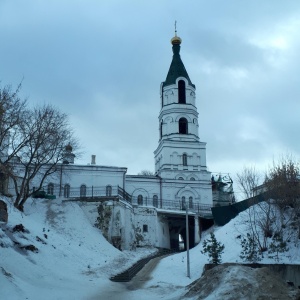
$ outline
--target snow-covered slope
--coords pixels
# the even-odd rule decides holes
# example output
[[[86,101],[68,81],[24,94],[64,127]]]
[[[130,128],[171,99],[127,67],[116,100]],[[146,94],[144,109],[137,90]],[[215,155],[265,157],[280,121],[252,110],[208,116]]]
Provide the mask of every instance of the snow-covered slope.
[[[0,281],[1,299],[52,299],[79,299],[104,299],[103,297],[113,299],[152,299],[178,299],[186,293],[185,287],[201,276],[204,264],[208,262],[208,257],[201,253],[203,240],[208,237],[209,231],[214,231],[217,240],[225,245],[225,250],[222,258],[222,262],[240,262],[241,242],[240,236],[245,230],[245,220],[247,212],[244,212],[223,227],[215,227],[204,233],[200,244],[190,251],[191,278],[187,278],[187,261],[185,252],[170,256],[162,259],[151,275],[151,279],[138,291],[130,290],[118,283],[114,283],[109,280],[110,276],[119,272],[140,258],[154,251],[154,249],[141,249],[131,252],[127,251],[121,252],[110,245],[104,238],[99,230],[92,226],[87,217],[78,204],[59,200],[29,200],[25,207],[25,214],[20,213],[6,198],[8,204],[9,220],[7,224],[2,224],[0,228]],[[300,264],[300,256],[298,245],[290,243],[288,252],[281,255],[278,263]],[[20,249],[20,246],[33,245],[38,248],[38,253]],[[23,224],[25,232],[12,232],[14,225]],[[264,257],[261,263],[276,263],[274,260]]]
[[[173,255],[162,260],[159,265],[152,274],[152,279],[147,283],[146,288],[159,286],[160,288],[173,289],[186,286],[201,276],[205,264],[209,262],[207,255],[201,254],[203,240],[210,238],[209,233],[213,231],[218,241],[225,245],[225,249],[222,255],[222,263],[242,263],[244,262],[240,257],[242,249],[241,244],[241,237],[246,234],[248,224],[249,210],[246,210],[238,215],[238,216],[223,227],[213,227],[203,233],[200,244],[190,250],[190,272],[191,278],[187,278],[187,263],[186,252]],[[274,264],[278,263],[289,264],[300,264],[300,253],[299,248],[300,244],[300,240],[295,242],[291,240],[288,244],[288,251],[279,254],[279,259],[275,260],[268,257],[267,253],[265,253],[263,258],[259,262],[263,264]]]
[[[9,220],[6,225],[2,224],[0,230],[0,277],[1,299],[87,299],[89,294],[95,294],[100,292],[102,287],[110,284],[109,277],[130,265],[133,261],[154,251],[154,249],[147,249],[143,251],[127,252],[121,252],[109,244],[98,229],[92,226],[80,206],[74,203],[64,203],[59,200],[29,200],[25,207],[25,214],[21,213],[6,199],[8,206]],[[20,249],[21,246],[33,245],[38,249],[38,253]],[[22,224],[26,232],[13,232],[14,225]]]

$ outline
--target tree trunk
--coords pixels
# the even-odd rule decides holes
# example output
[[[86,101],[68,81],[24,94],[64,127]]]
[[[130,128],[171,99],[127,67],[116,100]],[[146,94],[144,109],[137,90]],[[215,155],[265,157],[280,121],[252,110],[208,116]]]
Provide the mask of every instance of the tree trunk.
[[[15,198],[14,205],[17,209],[18,208],[20,200],[21,200],[21,194],[19,193],[17,193],[16,200]]]
[[[26,201],[28,198],[24,197],[23,198],[19,204],[18,207],[19,210],[23,212],[24,210],[24,205]]]

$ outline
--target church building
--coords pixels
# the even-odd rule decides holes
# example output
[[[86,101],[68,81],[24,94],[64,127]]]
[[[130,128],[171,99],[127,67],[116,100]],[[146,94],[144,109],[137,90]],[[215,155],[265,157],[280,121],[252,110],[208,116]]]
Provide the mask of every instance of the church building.
[[[155,170],[155,175],[127,175],[127,167],[97,166],[94,154],[89,165],[78,165],[74,162],[75,158],[70,144],[66,148],[65,159],[56,174],[48,178],[45,188],[46,194],[62,198],[65,201],[79,201],[80,205],[91,218],[91,222],[96,223],[108,240],[121,249],[131,249],[137,246],[153,246],[167,248],[179,248],[179,242],[186,239],[186,220],[188,219],[190,246],[199,243],[201,231],[201,219],[212,219],[210,208],[213,206],[211,174],[207,169],[206,160],[206,143],[200,140],[198,130],[198,114],[196,104],[196,87],[191,80],[180,56],[181,40],[176,33],[171,41],[173,54],[172,61],[165,80],[160,85],[160,109],[158,113],[159,131],[159,142],[154,152]]]

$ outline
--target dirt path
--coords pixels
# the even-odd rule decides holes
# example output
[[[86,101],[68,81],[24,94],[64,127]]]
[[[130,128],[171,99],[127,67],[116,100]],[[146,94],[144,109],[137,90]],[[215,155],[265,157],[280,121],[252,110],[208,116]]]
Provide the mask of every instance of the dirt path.
[[[108,300],[106,299],[113,300],[130,300],[141,299],[141,291],[144,285],[147,281],[151,279],[151,274],[158,264],[161,259],[166,256],[161,256],[163,257],[158,257],[151,260],[144,266],[142,270],[137,273],[130,282],[124,283],[115,282],[111,282],[107,288],[99,293],[100,294],[88,300]],[[146,293],[143,295],[143,299],[157,299],[152,297]]]
[[[155,269],[159,262],[162,258],[166,257],[167,256],[163,256],[161,257],[157,257],[149,261],[143,268],[143,269],[136,274],[131,281],[125,284],[129,290],[136,290],[142,288],[145,283],[149,280],[151,279],[151,274],[154,269]]]

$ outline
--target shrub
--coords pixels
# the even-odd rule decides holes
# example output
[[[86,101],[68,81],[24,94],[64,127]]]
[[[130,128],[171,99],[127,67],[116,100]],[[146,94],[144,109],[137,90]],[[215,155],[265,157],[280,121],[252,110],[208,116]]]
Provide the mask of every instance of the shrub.
[[[221,256],[224,251],[225,247],[224,245],[217,241],[216,237],[215,237],[214,233],[210,233],[210,239],[204,240],[203,243],[203,250],[200,252],[203,254],[208,254],[209,258],[210,258],[209,262],[215,264],[220,264],[221,262]]]
[[[241,245],[243,250],[241,252],[240,258],[244,260],[244,261],[255,262],[260,261],[261,259],[259,248],[257,243],[254,237],[249,233],[248,232],[246,238],[244,237],[241,241]]]

